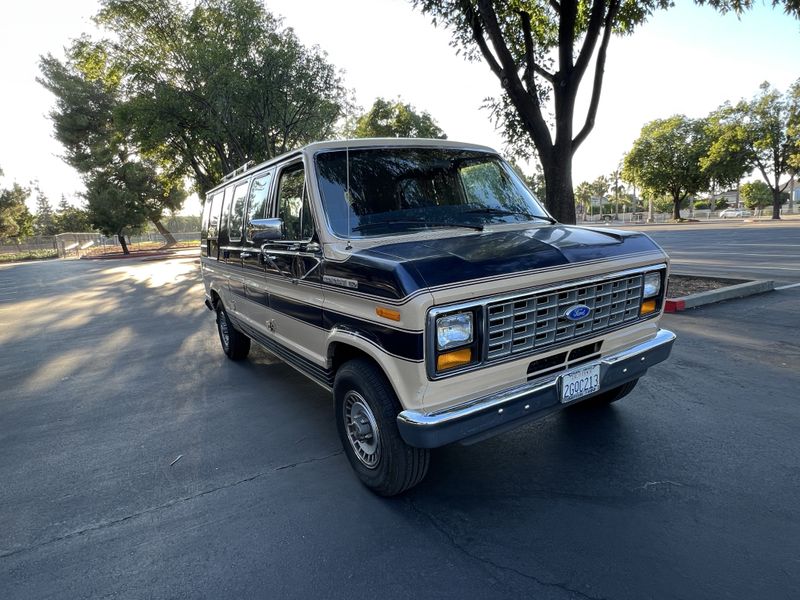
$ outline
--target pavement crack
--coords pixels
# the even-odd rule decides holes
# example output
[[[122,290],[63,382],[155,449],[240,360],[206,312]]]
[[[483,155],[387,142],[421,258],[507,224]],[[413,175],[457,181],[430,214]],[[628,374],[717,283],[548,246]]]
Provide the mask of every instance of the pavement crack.
[[[413,511],[424,517],[440,533],[448,540],[449,545],[468,557],[494,569],[513,573],[518,576],[533,582],[544,587],[559,589],[566,592],[587,600],[607,600],[602,597],[592,596],[570,587],[565,583],[546,581],[512,567],[500,564],[490,559],[478,555],[473,552],[463,544],[459,542],[451,532],[446,529],[439,519],[419,507],[413,500],[409,498],[408,502]]]
[[[298,466],[320,461],[326,460],[334,456],[341,455],[343,452],[343,450],[339,450],[337,451],[325,456],[312,458],[294,463],[289,464],[275,468],[274,471],[279,471],[294,468]]]
[[[323,461],[342,454],[343,450],[338,450],[322,456],[284,465],[260,472],[248,477],[224,484],[190,495],[173,499],[160,505],[141,510],[122,517],[94,524],[26,547],[8,551],[0,552],[0,559],[6,558],[37,549],[41,547],[82,536],[88,533],[102,530],[116,526],[136,518],[157,512],[223,490],[229,489],[255,480],[264,476],[288,469],[311,463]]]

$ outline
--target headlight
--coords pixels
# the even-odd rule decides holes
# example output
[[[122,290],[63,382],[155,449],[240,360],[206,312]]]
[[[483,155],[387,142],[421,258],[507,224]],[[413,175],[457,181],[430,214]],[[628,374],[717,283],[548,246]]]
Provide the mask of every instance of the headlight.
[[[472,313],[460,313],[437,318],[436,323],[437,349],[443,350],[468,344],[473,341],[473,317]]]
[[[661,276],[660,272],[651,272],[644,275],[644,286],[643,297],[648,298],[659,295],[661,284]]]

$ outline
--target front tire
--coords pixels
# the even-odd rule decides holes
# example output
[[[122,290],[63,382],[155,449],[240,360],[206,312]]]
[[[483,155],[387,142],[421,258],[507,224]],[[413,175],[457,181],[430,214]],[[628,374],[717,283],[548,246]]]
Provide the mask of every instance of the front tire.
[[[216,308],[216,322],[220,341],[224,352],[229,359],[236,361],[243,360],[249,354],[251,342],[250,338],[236,329],[233,325],[221,301],[218,301]]]
[[[635,387],[638,382],[638,378],[610,390],[603,392],[586,400],[583,404],[598,406],[610,404],[623,398],[629,394]]]
[[[402,438],[397,427],[396,420],[400,407],[395,394],[384,374],[375,365],[364,359],[354,359],[344,364],[337,372],[334,384],[335,411],[338,433],[346,455],[352,467],[363,484],[377,494],[383,496],[391,496],[399,494],[418,484],[427,474],[430,454],[428,450],[409,446]]]

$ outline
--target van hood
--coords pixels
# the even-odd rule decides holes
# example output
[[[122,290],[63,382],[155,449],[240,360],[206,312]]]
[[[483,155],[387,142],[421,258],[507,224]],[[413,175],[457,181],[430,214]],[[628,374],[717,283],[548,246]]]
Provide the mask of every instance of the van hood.
[[[426,288],[430,290],[454,284],[484,280],[572,264],[611,259],[631,254],[663,252],[649,237],[641,233],[570,226],[559,225],[513,230],[479,232],[475,234],[381,245],[357,251],[335,270],[338,276],[361,282],[360,291],[375,293],[374,284],[385,291],[376,295],[403,297]],[[384,280],[381,272],[394,281]]]

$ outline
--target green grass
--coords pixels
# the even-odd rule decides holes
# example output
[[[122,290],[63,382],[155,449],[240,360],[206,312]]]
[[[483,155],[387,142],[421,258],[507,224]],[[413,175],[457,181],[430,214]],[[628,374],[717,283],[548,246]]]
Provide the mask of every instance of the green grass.
[[[37,260],[56,258],[58,255],[56,249],[43,249],[41,250],[34,250],[11,253],[0,254],[0,263],[7,262],[11,262]]]

